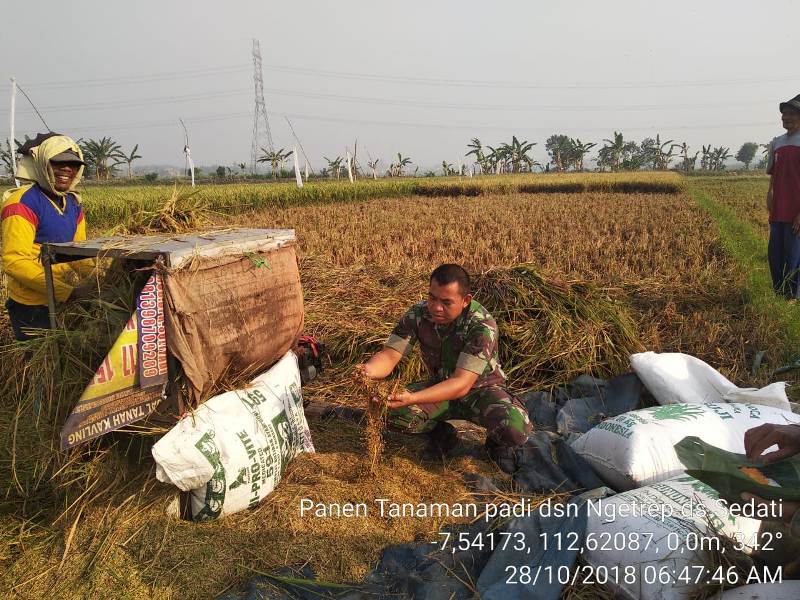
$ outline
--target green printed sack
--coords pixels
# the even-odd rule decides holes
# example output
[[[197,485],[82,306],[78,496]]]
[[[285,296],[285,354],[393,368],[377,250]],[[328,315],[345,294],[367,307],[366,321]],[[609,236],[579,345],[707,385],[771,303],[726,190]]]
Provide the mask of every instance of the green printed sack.
[[[705,581],[714,578],[715,550],[724,546],[722,540],[727,538],[726,547],[751,554],[757,544],[761,521],[732,514],[711,487],[687,475],[682,475],[665,481],[594,501],[586,506],[587,524],[582,553],[583,559],[597,577],[609,574],[605,583],[614,591],[614,598],[628,600],[689,600],[696,597],[698,578]],[[704,567],[712,568],[708,573]]]
[[[665,405],[633,411],[605,420],[572,443],[572,447],[583,456],[607,483],[617,490],[627,490],[661,481],[684,472],[684,468],[673,446],[687,436],[696,436],[713,445],[732,452],[744,453],[744,435],[747,430],[765,423],[783,424],[800,422],[800,416],[784,410],[763,405],[730,403],[692,404],[685,403]]]
[[[170,483],[191,494],[191,511],[194,520],[210,520],[255,506],[275,488],[288,464],[300,451],[315,452],[303,410],[300,375],[296,356],[290,351],[268,371],[251,382],[251,387],[225,393],[210,399],[192,413],[183,417],[152,449],[158,481]]]

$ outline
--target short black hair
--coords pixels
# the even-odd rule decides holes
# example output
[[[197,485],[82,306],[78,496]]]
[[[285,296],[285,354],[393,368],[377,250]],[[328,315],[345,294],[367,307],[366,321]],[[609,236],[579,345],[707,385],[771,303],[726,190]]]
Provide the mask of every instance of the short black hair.
[[[433,271],[430,277],[430,281],[434,280],[441,285],[446,285],[454,282],[458,283],[460,293],[465,296],[471,293],[470,277],[467,271],[459,265],[455,264],[442,264]]]

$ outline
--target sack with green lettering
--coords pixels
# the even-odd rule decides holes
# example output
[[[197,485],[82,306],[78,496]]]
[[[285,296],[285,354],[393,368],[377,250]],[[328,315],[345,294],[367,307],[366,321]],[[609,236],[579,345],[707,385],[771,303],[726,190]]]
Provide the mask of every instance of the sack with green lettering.
[[[696,436],[715,446],[733,452],[744,453],[744,433],[749,429],[765,423],[783,424],[800,422],[800,415],[768,406],[735,403],[683,404],[666,405],[633,411],[608,419],[597,425],[572,443],[573,449],[585,459],[609,485],[617,490],[627,490],[661,481],[684,472],[684,468],[673,446],[687,436]]]
[[[195,520],[210,520],[255,506],[275,488],[288,464],[300,451],[315,452],[303,409],[300,375],[296,356],[290,351],[267,372],[253,380],[250,387],[215,396],[181,419],[152,449],[158,481],[171,483],[190,494],[191,513]]]
[[[717,544],[729,554],[736,550],[749,554],[756,543],[761,521],[730,514],[711,487],[687,475],[682,475],[665,481],[598,500],[587,509],[587,525],[582,554],[584,560],[593,570],[593,574],[612,588],[615,598],[631,600],[687,600],[695,595],[699,582],[713,581]],[[724,581],[724,573],[717,573],[719,579]],[[703,567],[712,568],[709,573]]]

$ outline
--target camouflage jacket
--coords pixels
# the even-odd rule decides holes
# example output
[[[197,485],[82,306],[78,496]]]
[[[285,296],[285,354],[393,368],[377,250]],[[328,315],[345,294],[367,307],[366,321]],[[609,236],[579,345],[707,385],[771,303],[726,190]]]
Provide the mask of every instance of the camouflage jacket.
[[[505,376],[499,363],[498,350],[499,333],[497,323],[482,305],[473,300],[456,320],[446,325],[438,325],[432,321],[425,301],[413,305],[398,322],[385,345],[407,356],[416,342],[420,343],[422,358],[434,382],[442,381],[452,376],[458,367],[480,375],[472,389],[504,384]]]

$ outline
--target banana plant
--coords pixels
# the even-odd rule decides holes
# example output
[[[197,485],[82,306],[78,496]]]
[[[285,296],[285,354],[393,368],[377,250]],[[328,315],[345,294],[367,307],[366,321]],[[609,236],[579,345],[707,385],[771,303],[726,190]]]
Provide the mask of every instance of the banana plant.
[[[257,162],[262,163],[270,162],[273,179],[277,178],[279,170],[282,166],[283,162],[293,154],[293,150],[286,151],[282,148],[275,151],[269,151],[262,147],[261,149],[263,153],[262,156],[257,159]]]
[[[573,162],[575,169],[579,171],[583,171],[585,157],[594,146],[598,145],[595,143],[582,143],[579,139],[575,139],[570,141],[572,142]]]
[[[323,156],[324,160],[329,164],[326,170],[329,176],[336,175],[337,180],[340,179],[340,175],[344,160],[343,157],[338,156],[333,159]]]

